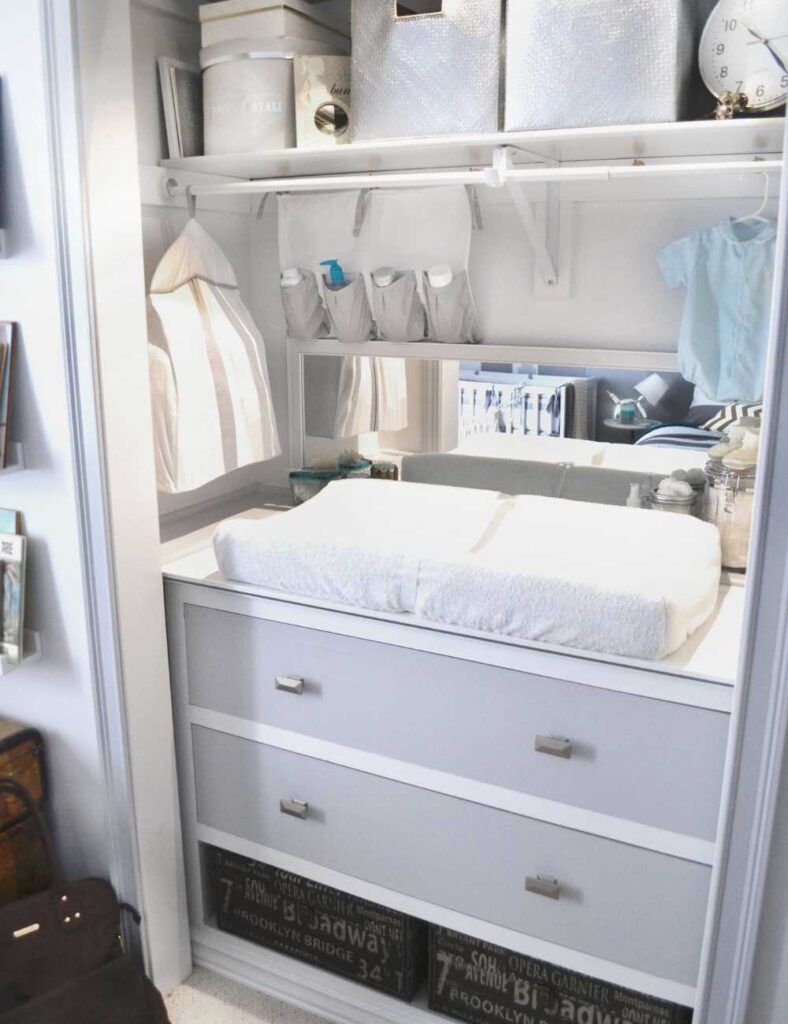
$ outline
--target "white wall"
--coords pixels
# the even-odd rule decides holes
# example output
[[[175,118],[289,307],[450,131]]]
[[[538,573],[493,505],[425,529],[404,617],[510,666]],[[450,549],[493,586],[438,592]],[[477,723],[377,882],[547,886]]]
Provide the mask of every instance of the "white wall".
[[[24,443],[27,470],[0,476],[0,506],[22,509],[29,542],[27,624],[41,632],[44,658],[0,679],[0,715],[15,718],[41,729],[45,738],[51,796],[50,805],[62,860],[69,874],[107,874],[106,817],[88,643],[78,516],[75,498],[56,250],[39,3],[0,0],[0,94],[3,100],[0,133],[3,226],[7,229],[10,258],[0,262],[0,319],[19,322],[10,437]]]

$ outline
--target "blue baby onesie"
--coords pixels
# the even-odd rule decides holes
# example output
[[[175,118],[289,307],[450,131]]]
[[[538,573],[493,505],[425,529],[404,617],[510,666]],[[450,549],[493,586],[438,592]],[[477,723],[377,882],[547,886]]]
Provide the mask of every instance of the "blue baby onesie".
[[[682,375],[697,386],[715,402],[761,401],[763,394],[776,242],[776,225],[774,221],[737,223],[731,218],[721,224],[681,239],[660,250],[658,260],[665,281],[670,288],[687,287],[687,295],[678,344],[679,365]]]

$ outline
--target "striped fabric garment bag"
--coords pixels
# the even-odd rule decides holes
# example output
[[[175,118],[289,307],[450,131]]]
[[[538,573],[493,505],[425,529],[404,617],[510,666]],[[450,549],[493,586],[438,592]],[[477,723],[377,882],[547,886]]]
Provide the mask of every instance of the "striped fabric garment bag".
[[[153,277],[149,298],[149,345],[158,489],[171,494],[193,490],[235,469],[276,457],[281,452],[268,374],[264,342],[240,296],[236,277],[226,256],[194,218],[164,256]]]

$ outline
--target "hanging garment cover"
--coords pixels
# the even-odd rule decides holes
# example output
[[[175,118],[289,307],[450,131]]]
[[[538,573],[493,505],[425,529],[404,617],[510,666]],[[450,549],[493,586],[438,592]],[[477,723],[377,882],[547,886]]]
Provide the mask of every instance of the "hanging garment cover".
[[[235,469],[275,457],[281,452],[268,375],[264,342],[240,296],[236,277],[226,256],[193,218],[163,257],[153,277],[149,299],[149,350],[155,436],[158,490],[171,493],[193,490]]]

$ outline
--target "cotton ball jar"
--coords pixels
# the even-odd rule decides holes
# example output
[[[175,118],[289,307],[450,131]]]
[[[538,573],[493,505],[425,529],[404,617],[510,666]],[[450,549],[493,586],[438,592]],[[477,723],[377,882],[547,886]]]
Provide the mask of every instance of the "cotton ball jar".
[[[659,495],[667,497],[681,498],[694,497],[694,492],[692,486],[684,479],[677,479],[674,477],[667,477],[660,482],[657,489]]]

